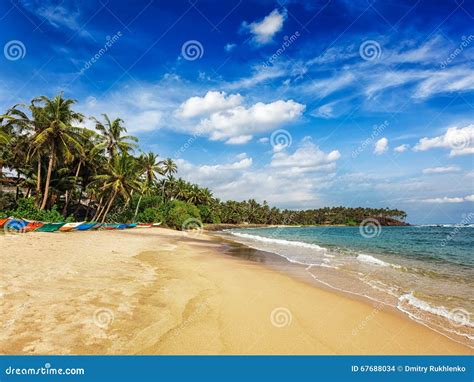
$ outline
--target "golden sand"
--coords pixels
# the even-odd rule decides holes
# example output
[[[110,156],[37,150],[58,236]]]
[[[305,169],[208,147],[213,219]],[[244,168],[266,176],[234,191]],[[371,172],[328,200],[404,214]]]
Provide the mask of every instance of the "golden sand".
[[[259,264],[224,255],[220,244],[203,234],[197,237],[170,230],[153,228],[118,231],[56,233],[34,233],[12,236],[0,235],[0,314],[2,321],[0,332],[0,353],[5,354],[472,354],[472,350],[398,314],[321,289]]]

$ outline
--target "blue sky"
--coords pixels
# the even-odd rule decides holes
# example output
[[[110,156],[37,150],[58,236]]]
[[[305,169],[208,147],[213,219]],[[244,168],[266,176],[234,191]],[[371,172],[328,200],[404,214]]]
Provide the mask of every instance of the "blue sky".
[[[176,159],[182,177],[212,189],[219,198],[240,200],[252,197],[285,208],[313,208],[338,205],[404,208],[410,221],[416,223],[465,222],[474,206],[474,1],[299,1],[295,0],[263,1],[93,1],[11,0],[0,3],[1,39],[4,54],[0,58],[0,105],[3,109],[41,94],[52,96],[61,91],[78,101],[77,109],[89,116],[104,113],[124,119],[128,130],[140,138],[141,149]]]

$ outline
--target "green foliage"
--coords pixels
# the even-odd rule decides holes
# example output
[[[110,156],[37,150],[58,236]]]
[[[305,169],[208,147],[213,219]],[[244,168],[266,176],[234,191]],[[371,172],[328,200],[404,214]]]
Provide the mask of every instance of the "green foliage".
[[[0,218],[4,217],[8,217],[6,215],[6,211],[12,209],[16,207],[15,195],[12,193],[4,192],[0,192]]]
[[[203,223],[220,224],[221,222],[219,215],[217,212],[212,210],[210,206],[201,204],[198,207]]]
[[[154,223],[161,222],[164,220],[162,208],[159,208],[153,207],[151,208],[147,208],[143,211],[138,214],[137,216],[137,220],[138,222],[147,223]]]
[[[8,211],[8,215],[13,217],[26,219],[31,220],[35,220],[47,222],[55,222],[64,221],[69,222],[74,220],[71,216],[66,219],[64,219],[63,215],[57,211],[57,207],[53,205],[53,208],[49,210],[41,210],[37,207],[33,198],[22,198],[18,200],[16,209]]]
[[[172,200],[174,201],[169,202],[166,209],[165,221],[167,226],[177,229],[182,229],[185,222],[189,219],[194,219],[201,220],[199,209],[195,205],[177,200]]]

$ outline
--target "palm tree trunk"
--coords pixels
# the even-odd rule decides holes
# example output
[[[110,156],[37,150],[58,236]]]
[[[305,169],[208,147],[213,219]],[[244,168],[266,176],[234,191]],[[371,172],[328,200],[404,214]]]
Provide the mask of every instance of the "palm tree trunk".
[[[104,195],[102,195],[99,201],[99,204],[97,208],[96,212],[93,217],[92,220],[92,221],[96,221],[96,218],[97,220],[102,210],[103,196]]]
[[[69,203],[70,200],[69,195],[69,190],[67,190],[65,194],[65,204],[62,211],[63,216],[66,217],[67,210]],[[72,186],[72,190],[73,190],[77,183],[77,181],[79,173],[81,166],[81,161],[79,161],[75,175],[75,179],[73,184]],[[80,199],[79,202],[80,204]]]
[[[54,159],[54,155],[53,152],[51,152],[48,165],[48,170],[46,180],[43,197],[42,203],[40,207],[40,211],[41,210],[45,209],[48,199],[49,193],[49,187],[52,171]]]
[[[114,190],[114,192],[110,199],[106,209],[103,216],[102,217],[101,223],[104,223],[108,213],[117,195],[118,191],[116,190]]]
[[[141,194],[138,201],[134,216],[133,221],[134,223],[138,214],[139,207],[142,199],[143,194]]]
[[[39,204],[41,192],[41,158],[39,154],[38,156],[37,175],[36,194],[36,203]]]

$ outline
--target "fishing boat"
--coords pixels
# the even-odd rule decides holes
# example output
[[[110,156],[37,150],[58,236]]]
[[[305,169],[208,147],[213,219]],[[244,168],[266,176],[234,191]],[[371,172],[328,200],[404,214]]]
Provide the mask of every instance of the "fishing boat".
[[[4,219],[0,219],[0,228],[4,228],[2,227],[10,220],[7,218],[2,218]]]
[[[14,219],[10,218],[4,225],[3,228],[5,231],[23,233],[25,228],[28,224],[29,223],[21,219]]]
[[[99,223],[93,222],[86,222],[77,226],[75,229],[81,231],[89,230],[96,226]]]
[[[127,228],[127,224],[118,224],[117,229],[123,229]]]
[[[137,226],[139,228],[151,228],[152,226],[152,224],[142,223],[138,223]]]
[[[137,224],[133,223],[131,224],[126,224],[126,225],[125,229],[126,228],[128,229],[137,227]]]
[[[108,223],[101,226],[103,227],[100,228],[107,230],[114,230],[118,228],[119,224]]]
[[[46,223],[40,227],[39,227],[34,231],[37,232],[54,232],[59,230],[65,223],[63,222],[58,222],[54,223]]]
[[[26,221],[27,223],[23,230],[25,232],[30,232],[34,231],[40,227],[41,227],[45,224],[43,222],[35,221]]]
[[[59,231],[63,232],[67,232],[75,229],[79,226],[85,223],[86,222],[75,222],[73,223],[67,223],[62,226],[59,230]]]
[[[152,227],[157,227],[161,226],[162,222],[157,222],[159,223],[154,223],[153,222]]]

